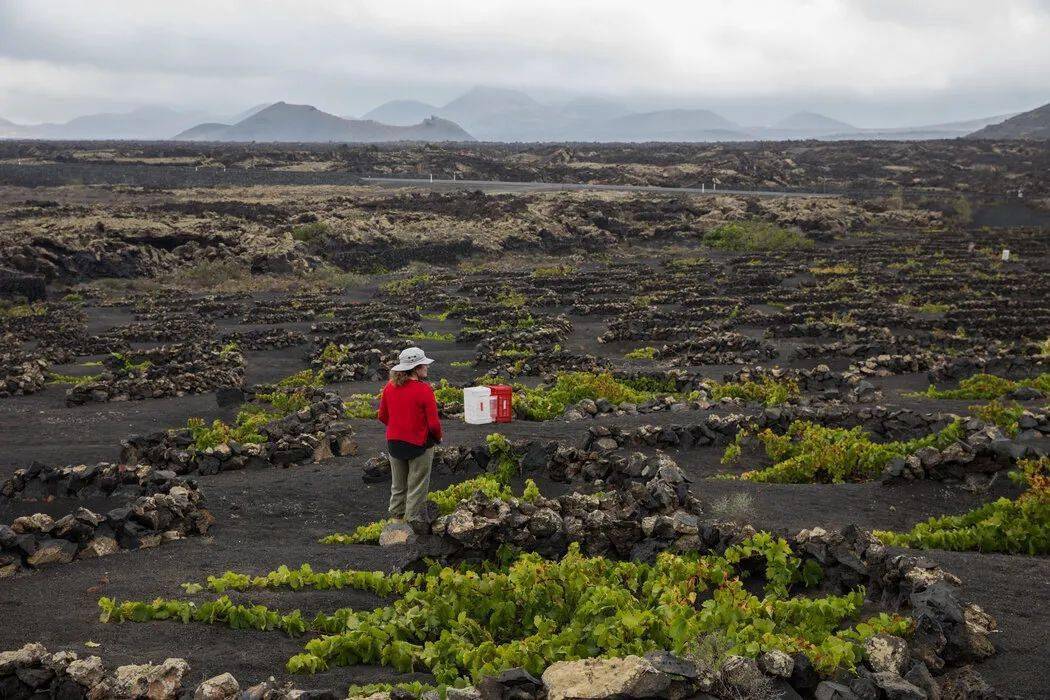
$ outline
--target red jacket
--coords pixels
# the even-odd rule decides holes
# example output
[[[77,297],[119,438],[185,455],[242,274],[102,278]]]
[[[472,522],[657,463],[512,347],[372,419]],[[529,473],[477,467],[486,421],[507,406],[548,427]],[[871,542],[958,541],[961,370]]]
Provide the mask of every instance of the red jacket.
[[[442,438],[442,427],[439,419],[434,391],[427,383],[417,380],[409,380],[400,387],[388,382],[383,388],[378,411],[378,419],[386,425],[386,439],[402,441],[419,446],[424,446],[431,440],[438,443]]]

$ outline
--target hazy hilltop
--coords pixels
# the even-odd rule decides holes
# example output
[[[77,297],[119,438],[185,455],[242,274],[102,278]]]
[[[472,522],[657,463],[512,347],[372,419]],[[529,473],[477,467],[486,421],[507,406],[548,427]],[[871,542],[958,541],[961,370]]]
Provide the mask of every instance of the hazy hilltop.
[[[848,123],[809,111],[802,111],[793,114],[779,121],[772,126],[776,129],[825,132],[834,132],[857,131],[856,127]]]
[[[320,110],[310,105],[298,105],[278,102],[264,108],[235,124],[203,123],[175,135],[175,140],[210,141],[334,142],[352,143],[394,141],[470,141],[474,138],[455,123],[441,118],[427,118],[417,124],[402,126],[381,123],[373,120],[360,120],[346,119]]]
[[[989,125],[971,134],[969,138],[990,139],[1011,139],[1044,140],[1050,139],[1050,103],[1032,110],[1016,115],[997,124]]]
[[[597,133],[603,138],[616,141],[645,141],[649,140],[664,141],[703,141],[718,138],[746,138],[747,134],[742,131],[738,125],[711,111],[700,109],[669,109],[621,116],[608,120],[603,124],[596,125]]]
[[[77,139],[106,139],[157,140],[166,139],[207,117],[206,113],[197,111],[184,112],[162,107],[144,107],[125,113],[103,113],[84,115],[63,123],[47,123],[31,125],[16,125],[8,123],[11,137],[19,138],[64,140]]]
[[[393,125],[409,125],[418,123],[438,113],[439,108],[433,105],[416,100],[392,100],[371,110],[363,115],[363,119],[376,121]]]
[[[153,140],[373,142],[414,140],[429,141],[562,142],[700,142],[778,140],[926,140],[964,137],[1050,139],[1050,104],[1030,112],[927,125],[896,127],[860,127],[807,109],[764,125],[742,125],[711,109],[676,107],[634,110],[614,100],[598,97],[581,97],[547,104],[519,90],[476,86],[441,106],[414,99],[393,99],[370,110],[360,119],[328,113],[309,105],[298,105],[281,102],[259,104],[234,116],[225,117],[203,111],[181,111],[164,107],[145,107],[125,113],[90,114],[59,124],[22,125],[0,118],[0,138],[68,140],[113,139]]]

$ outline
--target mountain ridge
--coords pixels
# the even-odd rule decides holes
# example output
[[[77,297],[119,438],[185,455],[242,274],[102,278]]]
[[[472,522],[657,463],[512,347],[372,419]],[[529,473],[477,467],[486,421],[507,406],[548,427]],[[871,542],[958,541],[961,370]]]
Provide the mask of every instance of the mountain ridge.
[[[315,142],[333,142],[362,143],[392,141],[470,141],[474,138],[458,125],[448,120],[433,117],[416,124],[405,126],[390,125],[367,119],[346,119],[323,111],[311,105],[291,104],[281,101],[270,105],[235,124],[207,123],[199,124],[175,135],[172,140],[210,141]]]
[[[968,135],[967,138],[982,139],[1007,139],[1046,140],[1050,139],[1050,102],[1040,107],[1013,116],[999,123],[986,126]]]

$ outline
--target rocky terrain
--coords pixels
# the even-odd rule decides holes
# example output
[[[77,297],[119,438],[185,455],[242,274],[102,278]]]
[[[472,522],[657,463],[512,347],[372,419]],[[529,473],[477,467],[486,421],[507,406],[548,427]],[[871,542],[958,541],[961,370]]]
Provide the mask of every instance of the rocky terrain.
[[[1016,115],[997,124],[988,125],[970,135],[970,138],[991,139],[1008,139],[1045,140],[1050,139],[1050,103],[1041,107]]]
[[[1040,221],[1047,154],[1038,143],[924,143],[921,154],[896,144],[753,144],[712,147],[346,147],[0,143],[0,446],[0,697],[389,698],[933,698],[1047,698],[1050,521],[1050,229]],[[436,359],[430,375],[448,435],[436,454],[427,529],[386,525],[389,470],[375,396],[397,351],[415,343]],[[742,187],[833,185],[853,193],[814,197],[600,191],[385,188],[355,180],[363,172],[427,172],[437,164],[477,177],[690,185],[713,178]],[[487,426],[463,423],[462,388],[483,382],[512,385],[515,421]],[[201,183],[194,174],[222,166],[261,180]],[[348,180],[262,181],[288,173]],[[77,168],[95,168],[101,182],[74,181]]]
[[[914,142],[857,141],[835,142],[800,141],[699,144],[666,143],[622,144],[570,143],[468,143],[452,145],[388,144],[203,144],[112,142],[56,142],[0,141],[0,170],[6,183],[29,186],[68,184],[112,184],[135,183],[162,187],[213,186],[228,184],[351,184],[354,176],[387,176],[521,182],[606,184],[709,188],[843,193],[869,197],[905,197],[910,202],[930,197],[951,203],[961,195],[979,201],[1011,198],[1047,210],[1046,199],[1050,192],[1050,148],[1045,141],[954,140]],[[177,181],[154,183],[154,170],[128,167],[149,165],[182,173]],[[51,168],[33,168],[37,164],[52,164]],[[52,166],[57,163],[69,166],[61,170]]]

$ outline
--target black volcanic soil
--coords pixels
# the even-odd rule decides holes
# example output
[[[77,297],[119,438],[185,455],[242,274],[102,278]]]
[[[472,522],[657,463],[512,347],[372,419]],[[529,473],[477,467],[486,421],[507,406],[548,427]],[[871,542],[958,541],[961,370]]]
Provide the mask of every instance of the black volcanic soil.
[[[123,599],[183,596],[180,585],[228,570],[262,573],[283,564],[310,563],[316,570],[337,567],[389,570],[399,565],[399,552],[371,546],[334,547],[317,544],[317,538],[383,517],[387,485],[368,485],[360,479],[362,463],[383,446],[382,425],[359,421],[354,425],[361,448],[360,456],[293,468],[224,473],[199,479],[218,523],[207,538],[193,538],[156,548],[75,563],[5,581],[0,586],[0,649],[14,648],[36,639],[51,649],[70,648],[86,654],[85,641],[99,642],[98,652],[111,665],[183,656],[191,664],[194,682],[228,670],[244,683],[285,676],[282,665],[304,642],[277,634],[173,623],[99,625],[96,603],[100,595]],[[817,525],[832,528],[853,523],[865,528],[900,529],[934,515],[962,512],[989,498],[1017,493],[1006,479],[998,480],[991,493],[976,496],[960,487],[926,481],[890,488],[877,483],[834,485],[763,485],[704,478],[720,470],[721,449],[681,450],[674,455],[694,480],[693,492],[705,502],[739,490],[753,494],[753,525],[783,533]],[[56,464],[117,459],[119,440],[128,434],[182,424],[190,416],[230,418],[231,409],[218,409],[213,394],[65,408],[62,389],[52,387],[39,394],[0,401],[0,432],[3,436],[4,464],[0,477],[35,459]],[[988,680],[1022,697],[1044,697],[1050,614],[1050,560],[1043,558],[929,551],[928,556],[963,578],[966,594],[998,619],[1002,631],[994,638],[1001,653],[979,667]],[[366,609],[383,603],[371,594],[352,591],[284,591],[239,596],[280,609],[300,608],[305,614],[347,606]],[[301,349],[248,352],[248,375],[252,381],[268,381],[305,367]],[[293,680],[299,687],[342,687],[348,684],[407,679],[383,668],[351,667]],[[590,422],[515,423],[500,428],[508,436],[580,441]],[[447,363],[471,357],[468,345],[431,344],[441,363],[434,366],[434,378],[460,373]],[[447,420],[447,444],[477,444],[493,429]],[[680,416],[666,413],[603,419],[607,424],[667,423]],[[572,343],[591,351],[601,351],[584,319],[579,320]],[[908,391],[926,386],[922,375],[898,381]],[[3,521],[38,508],[23,503],[17,512],[0,511]],[[541,488],[552,494],[568,487],[541,479]],[[463,477],[435,475],[434,489]],[[344,393],[377,388],[357,384],[340,387]]]
[[[403,552],[370,546],[322,546],[319,537],[373,521],[385,515],[388,486],[361,481],[363,464],[384,447],[382,427],[377,421],[354,421],[359,455],[289,468],[228,472],[197,478],[217,523],[208,536],[71,564],[0,581],[0,650],[16,648],[29,641],[101,655],[109,666],[184,656],[193,668],[190,684],[228,670],[245,686],[272,676],[285,679],[284,662],[305,643],[276,634],[172,623],[105,625],[98,623],[98,596],[140,600],[185,595],[179,585],[231,570],[261,574],[282,564],[393,570],[402,563]],[[880,281],[875,314],[905,291],[918,293],[917,303],[946,298],[960,305],[959,318],[949,322],[935,314],[921,320],[946,333],[973,321],[1000,339],[1046,337],[1045,286],[1047,235],[1039,230],[1008,238],[975,231],[932,234],[922,230],[887,242],[843,238],[808,251],[757,258],[771,275],[787,268],[790,274],[751,309],[774,315],[779,298],[815,276],[806,268],[842,259],[856,263],[874,250],[902,263],[917,258],[928,264],[942,250],[954,255],[972,241],[989,248],[1008,242],[1021,252],[1021,266],[1005,268],[993,282],[983,276],[994,264],[957,255],[940,264],[953,266],[947,279],[925,276],[925,268]],[[671,453],[693,480],[692,490],[706,505],[729,493],[746,492],[754,498],[749,519],[756,527],[787,533],[814,526],[904,529],[930,516],[964,512],[985,501],[1018,493],[1005,476],[978,494],[958,485],[922,481],[909,484],[767,485],[710,478],[723,470],[720,448],[679,450]],[[218,407],[214,393],[66,408],[64,386],[50,386],[36,394],[0,399],[0,480],[33,461],[62,464],[117,460],[121,438],[185,424],[190,417],[231,419],[235,409]],[[987,679],[1010,695],[1047,698],[1045,671],[1050,658],[1050,558],[930,551],[926,555],[963,579],[963,595],[999,619],[998,655],[978,666]],[[539,423],[519,421],[498,428],[510,438],[533,437],[579,445],[590,426],[689,423],[702,417],[702,411]],[[566,313],[574,328],[563,344],[567,350],[620,360],[626,350],[663,341],[629,340],[598,343],[611,317],[568,313],[568,298],[561,304],[536,310],[537,315]],[[367,609],[383,603],[373,595],[352,591],[283,591],[239,596],[285,610],[300,608],[306,614],[348,606]],[[245,352],[247,383],[271,382],[307,367],[306,346]],[[882,405],[965,412],[971,401],[934,402],[905,395],[928,386],[926,374],[918,372],[873,379],[883,392]],[[474,358],[474,344],[421,342],[436,359],[431,378],[466,385],[477,375],[476,369],[451,364]],[[386,680],[412,680],[385,668],[357,667],[290,679],[299,687],[328,688]],[[856,359],[839,356],[790,361],[785,351],[813,339],[771,338],[781,358],[760,364],[811,368],[824,361],[839,372]],[[91,334],[132,321],[131,311],[87,304],[86,327]],[[471,426],[448,420],[446,444],[478,445],[495,426]],[[0,503],[0,523],[35,510],[58,513],[69,504],[62,501]],[[622,256],[624,261],[649,264],[648,277],[668,273],[655,261],[660,242]],[[374,299],[380,277],[354,292],[332,296],[332,303]],[[341,394],[378,391],[378,383],[358,382],[330,386]],[[216,334],[265,327],[215,318]],[[424,321],[425,331],[454,332],[460,321]],[[464,198],[438,200],[452,218],[463,215]],[[477,269],[448,269],[447,292]],[[356,155],[382,161],[404,151],[379,148]],[[484,200],[477,210],[494,216],[507,214],[500,202]],[[153,206],[170,201],[166,192],[136,194]],[[1010,157],[1045,156],[1038,145],[1026,144]],[[705,375],[718,379],[736,366],[702,366]],[[733,330],[761,339],[764,327],[754,323]],[[571,487],[538,479],[545,493],[559,494]],[[595,156],[622,171],[615,152],[602,150]],[[465,476],[436,474],[433,486],[438,489]],[[995,310],[965,305],[997,294]],[[400,212],[383,206],[381,213],[415,214],[414,205],[399,201]],[[597,260],[624,253],[609,246],[589,255]],[[702,251],[720,265],[733,262],[735,256]],[[965,153],[987,155],[988,144],[967,144]],[[624,300],[641,293],[631,284],[616,292]],[[870,299],[847,286],[844,293],[859,304]],[[41,189],[40,198],[60,198],[69,193]],[[306,331],[310,323],[279,323],[280,327]],[[695,247],[670,252],[680,258],[698,253]],[[649,212],[644,202],[634,208],[641,221]],[[504,266],[535,265],[536,260],[507,261]],[[749,275],[749,264],[731,268],[737,275]],[[682,305],[664,304],[664,311],[682,313]],[[843,147],[852,158],[867,147]],[[955,154],[951,147],[938,143],[938,154]],[[654,155],[640,146],[628,156]],[[435,158],[467,158],[440,151]],[[840,164],[839,176],[846,178],[851,169]],[[39,157],[55,156],[42,144]],[[76,365],[62,365],[56,371],[76,371]],[[0,144],[0,157],[15,147]],[[960,292],[960,279],[974,287]],[[101,509],[105,500],[84,505]],[[1025,170],[1028,179],[1045,177]],[[512,201],[508,216],[519,214]],[[585,211],[587,221],[602,219]],[[723,412],[757,409],[719,408]]]

